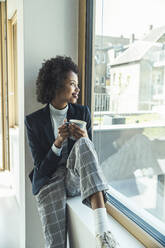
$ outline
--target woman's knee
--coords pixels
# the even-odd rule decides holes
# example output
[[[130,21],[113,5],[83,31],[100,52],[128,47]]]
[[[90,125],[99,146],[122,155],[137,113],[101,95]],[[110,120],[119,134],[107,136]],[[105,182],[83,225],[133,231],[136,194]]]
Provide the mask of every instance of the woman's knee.
[[[81,144],[86,144],[84,143],[89,144],[93,144],[91,140],[87,137],[83,137],[79,138],[76,142],[76,143]]]

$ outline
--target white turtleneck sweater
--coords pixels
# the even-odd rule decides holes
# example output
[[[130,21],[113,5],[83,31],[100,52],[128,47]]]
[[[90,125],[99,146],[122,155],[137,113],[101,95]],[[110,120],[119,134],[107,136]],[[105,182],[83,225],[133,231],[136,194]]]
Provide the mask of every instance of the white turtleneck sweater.
[[[63,123],[64,125],[64,121],[66,118],[67,117],[68,105],[63,109],[61,110],[57,109],[50,104],[49,103],[50,115],[52,124],[54,132],[55,139],[57,138],[58,134],[58,129]],[[60,156],[62,150],[62,146],[61,148],[58,148],[53,144],[51,148],[52,148],[53,152],[57,155]]]

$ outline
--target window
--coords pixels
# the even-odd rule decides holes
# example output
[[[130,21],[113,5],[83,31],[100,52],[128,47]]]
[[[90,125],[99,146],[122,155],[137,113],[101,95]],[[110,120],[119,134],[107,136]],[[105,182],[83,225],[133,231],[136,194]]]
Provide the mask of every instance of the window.
[[[7,120],[8,112],[8,106],[7,85],[7,64],[6,55],[7,51],[6,36],[6,3],[4,2],[0,2],[0,170],[10,169],[9,168],[9,161],[8,156],[9,152],[8,127],[8,118]]]
[[[104,86],[105,86],[105,76],[102,76],[101,81],[101,85]]]
[[[99,156],[99,160],[109,184],[109,202],[118,212],[117,217],[123,213],[128,217],[124,225],[147,247],[165,247],[165,149],[165,77],[164,73],[165,69],[165,59],[164,54],[165,38],[165,24],[162,17],[164,13],[165,4],[163,0],[157,1],[150,1],[146,0],[142,2],[126,0],[92,0],[86,1],[87,5],[87,16],[88,28],[87,32],[86,61],[86,85],[88,89],[87,99],[85,103],[90,107],[93,115],[94,143]],[[107,69],[103,76],[104,68],[98,72],[97,68],[98,64],[94,63],[93,59],[98,51],[98,47],[100,51],[106,51],[106,59],[105,68],[109,66],[112,77],[112,82],[109,86],[100,84],[97,88],[92,86],[93,78],[98,77],[106,77]],[[143,236],[147,236],[146,240],[131,228],[128,226],[129,219],[144,231]],[[106,96],[106,102],[100,95],[104,93]],[[148,234],[153,238],[148,238]]]
[[[8,21],[8,85],[9,105],[9,127],[11,128],[15,128],[13,127],[18,126],[18,91],[17,86],[18,88],[17,81],[17,14],[15,11],[15,13],[11,19],[9,20]]]
[[[109,78],[110,78],[110,66],[111,65],[107,64],[107,68],[106,77]]]
[[[115,86],[116,78],[116,73],[111,74],[113,75],[113,83]]]

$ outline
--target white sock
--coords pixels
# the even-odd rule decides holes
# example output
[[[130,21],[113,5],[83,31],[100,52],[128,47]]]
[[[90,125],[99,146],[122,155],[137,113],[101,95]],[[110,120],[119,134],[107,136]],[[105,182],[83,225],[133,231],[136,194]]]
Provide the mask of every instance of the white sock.
[[[97,234],[101,234],[108,231],[108,221],[107,217],[106,208],[98,208],[94,210],[94,217],[95,229],[95,233]]]

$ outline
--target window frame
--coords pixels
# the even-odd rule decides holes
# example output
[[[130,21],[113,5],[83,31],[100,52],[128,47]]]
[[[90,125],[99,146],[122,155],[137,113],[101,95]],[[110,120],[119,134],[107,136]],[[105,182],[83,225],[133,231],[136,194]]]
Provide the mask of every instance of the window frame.
[[[9,115],[9,128],[14,128],[18,127],[18,91],[17,72],[17,13],[15,10],[15,12],[11,19],[8,19],[8,29],[7,27],[8,35],[8,40],[7,38],[8,46],[8,95]]]
[[[0,57],[1,61],[0,66],[1,82],[1,99],[2,99],[1,103],[2,121],[2,168],[0,168],[0,171],[9,170],[10,170],[9,157],[9,138],[8,119],[8,93],[7,95],[8,89],[8,84],[7,61],[7,38],[6,40],[7,32],[7,21],[6,23],[7,18],[7,14],[6,1],[4,2],[0,2],[0,25],[1,29],[0,38]]]
[[[83,95],[84,93],[83,100],[80,104],[87,104],[92,113],[93,93],[93,76],[94,58],[94,54],[93,50],[94,48],[93,44],[95,39],[93,29],[94,31],[94,24],[95,2],[97,0],[80,0],[79,3],[80,8],[79,13],[79,20],[83,18],[83,26],[81,21],[79,24],[79,44],[82,44],[79,47],[79,62],[81,59],[81,54],[85,52],[85,60],[83,70],[80,69],[81,79],[83,76],[84,80],[82,81]],[[165,236],[138,216],[113,196],[108,193],[108,202],[106,203],[106,207],[109,214],[113,217],[144,245],[149,248],[156,248],[165,246]],[[81,41],[80,32],[85,38],[85,42],[82,43]],[[84,10],[83,12],[81,11],[82,7]],[[82,30],[82,25],[83,27],[83,33]]]

